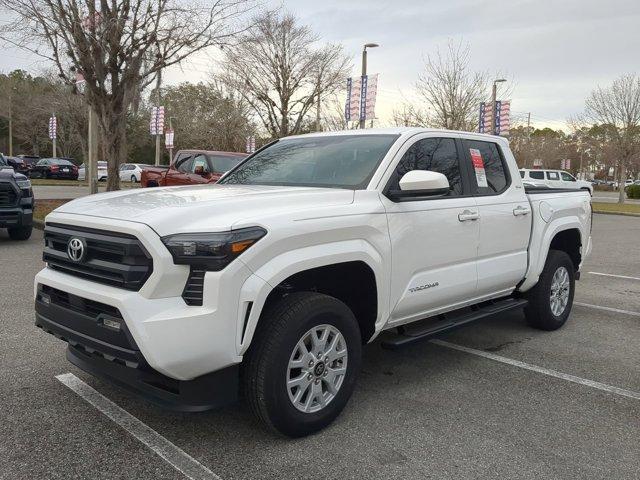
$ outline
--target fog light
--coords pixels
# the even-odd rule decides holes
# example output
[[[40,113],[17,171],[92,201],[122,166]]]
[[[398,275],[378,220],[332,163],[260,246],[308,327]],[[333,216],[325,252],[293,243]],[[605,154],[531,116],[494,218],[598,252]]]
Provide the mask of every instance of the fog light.
[[[40,293],[39,294],[39,298],[41,302],[47,306],[49,306],[51,303],[51,299],[49,295],[48,294]]]
[[[106,327],[114,330],[118,330],[119,331],[121,327],[119,322],[120,321],[109,318],[107,318],[106,317],[102,319],[102,324]]]

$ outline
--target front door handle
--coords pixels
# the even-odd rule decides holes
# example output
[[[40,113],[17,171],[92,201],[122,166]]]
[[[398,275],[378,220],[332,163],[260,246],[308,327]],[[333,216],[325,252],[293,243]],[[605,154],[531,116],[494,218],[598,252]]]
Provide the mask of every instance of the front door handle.
[[[513,211],[514,216],[518,216],[525,215],[529,214],[531,211],[529,208],[518,206]]]
[[[479,214],[477,211],[475,212],[465,209],[464,211],[458,214],[458,218],[460,222],[471,221],[476,220],[479,218]]]

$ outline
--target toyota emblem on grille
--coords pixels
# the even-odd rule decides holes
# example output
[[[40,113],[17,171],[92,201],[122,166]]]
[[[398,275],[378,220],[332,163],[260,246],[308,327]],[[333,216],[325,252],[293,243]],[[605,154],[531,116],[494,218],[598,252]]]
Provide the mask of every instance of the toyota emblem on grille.
[[[77,237],[73,237],[68,241],[67,248],[67,252],[68,256],[71,260],[75,262],[79,262],[83,260],[85,256],[86,250],[86,242],[82,239]]]

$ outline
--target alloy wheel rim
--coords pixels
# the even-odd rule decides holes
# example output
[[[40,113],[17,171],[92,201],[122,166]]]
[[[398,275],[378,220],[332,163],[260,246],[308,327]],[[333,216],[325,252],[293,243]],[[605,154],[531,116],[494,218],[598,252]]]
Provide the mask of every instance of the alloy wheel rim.
[[[553,314],[557,317],[561,315],[565,311],[568,304],[570,289],[570,280],[568,271],[564,266],[560,266],[554,273],[551,284],[550,299],[550,307]]]
[[[335,398],[344,382],[347,370],[348,353],[346,341],[340,331],[332,325],[323,324],[314,327],[307,331],[299,340],[295,346],[290,357],[286,374],[286,385],[289,398],[295,408],[304,413],[314,413],[323,409]]]

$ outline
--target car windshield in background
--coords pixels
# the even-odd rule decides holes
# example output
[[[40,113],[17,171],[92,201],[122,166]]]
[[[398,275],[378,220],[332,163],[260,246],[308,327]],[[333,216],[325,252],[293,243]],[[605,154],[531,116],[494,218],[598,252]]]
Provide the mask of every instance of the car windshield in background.
[[[304,137],[281,140],[259,152],[236,168],[219,183],[228,184],[251,184],[293,186],[306,186],[357,189],[365,188],[383,157],[398,137],[397,135],[336,135],[332,136]]]

